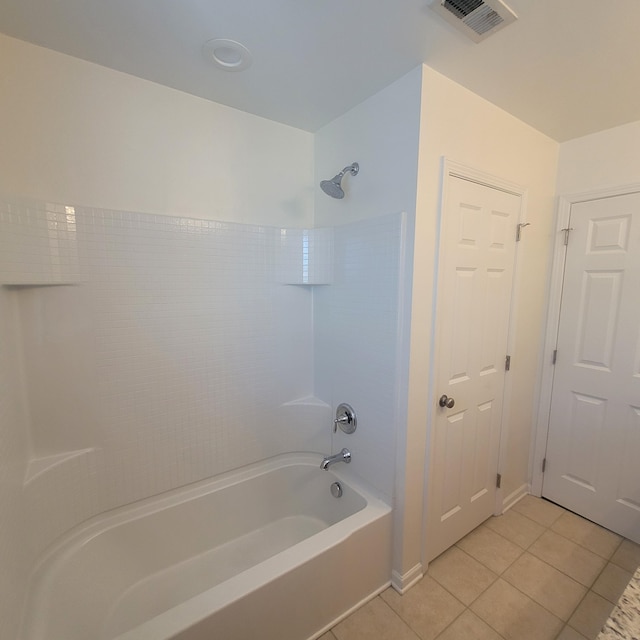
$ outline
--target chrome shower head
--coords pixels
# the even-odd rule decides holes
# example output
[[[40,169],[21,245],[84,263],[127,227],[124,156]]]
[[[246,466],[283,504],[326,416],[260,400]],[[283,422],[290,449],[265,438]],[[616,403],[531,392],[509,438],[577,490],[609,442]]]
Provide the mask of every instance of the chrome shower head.
[[[341,186],[341,178],[340,174],[339,174],[329,181],[325,180],[320,183],[321,188],[325,193],[334,198],[340,199],[344,198],[344,192]]]
[[[357,175],[359,171],[359,164],[355,162],[346,167],[338,174],[330,180],[325,180],[320,183],[321,188],[325,193],[334,198],[340,199],[344,198],[344,191],[341,186],[341,182],[345,174],[348,172],[353,176]]]

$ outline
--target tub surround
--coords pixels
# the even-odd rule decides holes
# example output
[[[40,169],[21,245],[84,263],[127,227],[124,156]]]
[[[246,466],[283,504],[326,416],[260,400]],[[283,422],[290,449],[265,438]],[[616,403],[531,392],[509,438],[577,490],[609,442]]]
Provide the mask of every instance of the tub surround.
[[[15,348],[24,367],[24,390],[28,403],[28,449],[22,475],[22,505],[33,562],[71,528],[103,512],[291,451],[336,452],[345,444],[354,450],[353,471],[389,500],[393,492],[393,469],[387,454],[394,449],[396,391],[390,383],[401,342],[398,331],[405,216],[398,214],[352,223],[340,229],[289,229],[13,199],[0,202],[0,268],[3,290],[10,305],[8,317],[19,337]],[[355,435],[331,434],[334,406],[347,399],[362,407],[362,429]],[[360,384],[345,388],[339,362],[360,362]]]

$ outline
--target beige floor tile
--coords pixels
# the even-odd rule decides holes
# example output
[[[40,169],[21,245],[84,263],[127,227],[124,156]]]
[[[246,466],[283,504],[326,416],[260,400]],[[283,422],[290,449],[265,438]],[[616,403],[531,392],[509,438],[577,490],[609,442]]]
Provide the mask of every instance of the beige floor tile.
[[[565,510],[558,506],[545,500],[529,495],[520,500],[511,508],[514,510],[546,527],[550,527],[564,512]]]
[[[488,624],[507,640],[554,640],[564,625],[562,621],[529,598],[514,587],[500,578],[471,605],[471,610]]]
[[[374,638],[378,640],[418,640],[418,636],[407,625],[380,597],[376,597],[338,624],[332,631],[337,640],[370,640]]]
[[[334,635],[331,631],[328,631],[319,638],[317,639],[320,640],[336,640],[335,636]]]
[[[592,590],[606,599],[615,604],[622,594],[629,582],[633,574],[610,562],[604,569],[594,584]]]
[[[584,636],[574,629],[566,625],[556,640],[587,640]]]
[[[511,542],[486,526],[482,525],[473,531],[458,542],[457,546],[495,573],[500,574],[522,554],[522,548]]]
[[[436,640],[502,640],[500,635],[477,616],[467,608]]]
[[[488,587],[497,579],[497,575],[456,546],[453,546],[430,564],[428,574],[463,603],[468,606]]]
[[[464,609],[464,605],[456,599],[427,574],[423,579],[402,596],[391,588],[382,593],[381,597],[418,635],[423,640],[432,640],[450,624]]]
[[[612,557],[610,561],[628,571],[633,572],[640,566],[640,545],[634,543],[628,540],[624,540]]]
[[[543,526],[512,509],[500,516],[493,517],[486,521],[486,526],[526,550],[545,530]]]
[[[614,606],[611,602],[592,592],[589,592],[569,620],[569,625],[581,633],[590,640],[595,640],[604,623],[608,618]]]
[[[529,553],[525,553],[502,574],[504,579],[561,619],[567,621],[587,592],[586,588],[564,574]]]
[[[610,558],[616,550],[622,541],[622,537],[579,516],[570,512],[564,512],[552,526],[552,530],[584,547],[606,559]]]
[[[606,560],[549,529],[528,549],[530,553],[561,571],[586,587],[590,588],[606,564]]]

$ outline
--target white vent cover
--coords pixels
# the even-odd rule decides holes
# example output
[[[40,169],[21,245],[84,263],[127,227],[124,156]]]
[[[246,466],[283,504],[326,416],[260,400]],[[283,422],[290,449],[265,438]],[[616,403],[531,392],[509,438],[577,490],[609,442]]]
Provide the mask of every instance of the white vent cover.
[[[448,22],[453,25],[475,42],[480,42],[517,19],[517,15],[500,0],[432,0],[430,7]]]

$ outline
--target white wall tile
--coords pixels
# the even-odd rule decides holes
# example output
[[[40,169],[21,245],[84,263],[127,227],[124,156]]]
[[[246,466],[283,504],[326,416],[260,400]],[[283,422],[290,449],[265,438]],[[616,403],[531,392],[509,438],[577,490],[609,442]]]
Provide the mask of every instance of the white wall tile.
[[[353,469],[388,496],[392,496],[398,343],[398,300],[400,290],[402,214],[345,225],[335,239],[333,228],[308,230],[309,255],[318,279],[334,281],[327,287],[292,286],[281,282],[282,228],[75,207],[73,248],[75,284],[4,288],[21,323],[21,338],[14,340],[24,364],[25,390],[31,411],[29,425],[14,420],[13,444],[20,452],[0,451],[0,473],[13,473],[13,486],[20,486],[28,460],[37,461],[23,489],[7,495],[0,490],[0,505],[21,515],[0,537],[0,545],[11,550],[28,532],[31,544],[14,568],[25,576],[38,555],[69,528],[102,511],[287,451],[331,451],[332,412],[339,401],[350,401],[359,412],[360,426],[355,436],[334,435],[333,449],[348,445],[354,452]],[[48,241],[27,254],[10,258],[14,285],[38,274],[32,285],[51,284],[57,272]],[[42,219],[58,225],[59,208],[35,208],[7,202],[2,209],[33,247],[43,234]],[[0,410],[20,395],[1,368]],[[10,338],[10,327],[2,329],[0,341]],[[296,230],[288,236],[300,240],[304,230]],[[25,588],[12,592],[17,603]]]
[[[330,404],[333,410],[342,402],[349,402],[358,414],[358,426],[355,434],[347,435],[339,430],[333,437],[332,448],[334,452],[346,446],[353,454],[351,468],[389,498],[393,495],[396,436],[398,425],[399,366],[402,271],[405,256],[402,252],[403,214],[393,214],[340,226],[335,235],[334,246],[334,283],[329,287],[316,289],[314,302],[316,395]]]
[[[18,205],[0,201],[0,284],[17,285],[30,285],[71,283],[80,281],[77,245],[75,215],[75,208],[62,205],[32,203]]]
[[[70,527],[98,512],[287,451],[329,448],[328,408],[305,403],[283,406],[313,394],[312,294],[309,288],[283,285],[276,276],[281,228],[75,207],[74,244],[79,286],[31,286],[12,289],[21,318],[26,387],[31,413],[31,460],[87,448],[29,480],[23,495],[31,513],[34,549],[37,554]],[[34,248],[30,253],[10,256],[11,284],[52,284],[56,271],[48,243],[35,244],[43,235],[43,221],[62,212],[49,206],[37,210],[11,202],[1,210],[11,212],[11,222]]]
[[[287,284],[310,285],[321,285],[330,284],[333,279],[333,228],[305,229],[280,229],[279,264],[279,277],[280,281]]]

